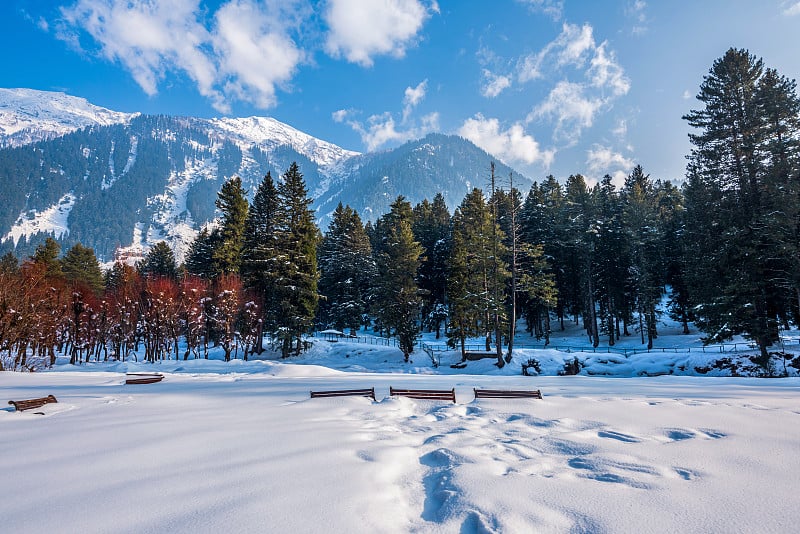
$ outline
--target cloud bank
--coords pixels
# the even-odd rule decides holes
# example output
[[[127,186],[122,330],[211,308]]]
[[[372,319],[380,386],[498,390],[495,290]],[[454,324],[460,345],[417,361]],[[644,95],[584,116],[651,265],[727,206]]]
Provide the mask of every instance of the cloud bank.
[[[232,100],[245,101],[263,109],[276,106],[276,90],[290,90],[290,83],[302,65],[311,61],[314,40],[324,42],[324,50],[332,56],[365,66],[372,65],[375,57],[383,55],[402,57],[407,49],[416,43],[423,25],[439,9],[435,2],[424,4],[418,0],[329,0],[320,6],[323,25],[314,27],[315,13],[306,0],[226,0],[212,11],[198,0],[78,0],[60,10],[61,19],[53,30],[55,36],[73,46],[88,50],[107,60],[122,65],[146,94],[155,95],[168,74],[181,73],[189,78],[218,111],[228,114]],[[38,25],[46,31],[51,26],[45,23]]]
[[[540,164],[546,168],[552,163],[555,154],[554,150],[542,150],[534,137],[526,133],[522,124],[515,123],[503,131],[497,118],[486,118],[480,114],[476,114],[475,116],[465,121],[458,131],[459,135],[469,140],[492,155],[496,156],[508,164],[523,164],[527,165]]]

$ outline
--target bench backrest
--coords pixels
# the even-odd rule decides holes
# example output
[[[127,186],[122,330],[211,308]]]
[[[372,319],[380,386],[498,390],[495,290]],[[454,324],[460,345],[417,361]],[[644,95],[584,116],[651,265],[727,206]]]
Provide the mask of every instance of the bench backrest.
[[[474,389],[475,397],[476,399],[481,398],[533,398],[542,399],[541,390],[498,390]]]
[[[347,396],[361,396],[370,397],[374,400],[376,400],[375,396],[374,387],[367,389],[334,390],[324,391],[310,391],[310,398],[340,397]]]
[[[7,404],[13,405],[17,411],[22,411],[37,408],[42,406],[48,403],[57,403],[56,399],[53,395],[49,395],[46,397],[16,401],[10,400]]]
[[[402,396],[410,398],[418,399],[449,400],[455,403],[456,401],[454,389],[448,390],[435,390],[413,389],[396,389],[390,386],[390,396]]]

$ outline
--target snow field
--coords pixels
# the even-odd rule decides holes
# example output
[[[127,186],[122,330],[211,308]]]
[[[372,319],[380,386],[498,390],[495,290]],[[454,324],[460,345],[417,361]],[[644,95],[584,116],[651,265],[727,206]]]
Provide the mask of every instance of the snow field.
[[[6,459],[0,468],[0,512],[6,532],[732,532],[794,532],[800,513],[792,503],[800,470],[795,456],[800,447],[800,378],[775,380],[679,377],[636,378],[554,377],[347,373],[310,365],[190,361],[155,368],[167,374],[160,384],[124,385],[124,371],[151,367],[119,364],[96,370],[28,374],[0,373],[0,398],[15,399],[54,394],[60,402],[40,408],[45,416],[0,409],[0,441]],[[389,387],[456,389],[457,404],[387,397]],[[544,400],[473,399],[472,388],[542,388]],[[364,398],[309,399],[308,390],[376,387],[377,402]]]

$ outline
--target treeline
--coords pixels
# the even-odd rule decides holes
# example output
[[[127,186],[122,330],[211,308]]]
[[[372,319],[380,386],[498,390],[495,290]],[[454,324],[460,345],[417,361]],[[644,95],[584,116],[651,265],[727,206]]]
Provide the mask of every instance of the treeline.
[[[609,175],[592,185],[577,173],[561,183],[550,175],[524,195],[513,187],[513,175],[498,177],[491,166],[489,191],[471,190],[451,215],[441,194],[413,206],[400,195],[377,222],[364,224],[356,211],[340,203],[324,236],[315,224],[303,176],[294,163],[276,183],[268,172],[250,203],[238,177],[225,182],[217,196],[218,223],[201,231],[180,267],[166,243],[158,243],[135,269],[118,263],[103,276],[91,249],[76,245],[59,260],[58,244],[48,239],[22,266],[9,254],[0,263],[0,356],[5,355],[5,368],[27,368],[31,354],[52,364],[57,352],[69,354],[72,362],[143,354],[144,359],[207,357],[209,343],[222,345],[226,359],[261,352],[265,332],[284,357],[303,351],[303,336],[315,327],[354,331],[364,325],[397,339],[407,361],[422,328],[443,336],[466,357],[466,339],[481,336],[501,367],[511,358],[517,318],[524,318],[528,332],[548,344],[552,329],[563,329],[567,320],[583,324],[590,344],[613,343],[635,334],[650,348],[658,336],[659,304],[669,290],[667,311],[687,329],[692,321],[706,334],[706,342],[720,342],[740,333],[757,343],[764,367],[781,330],[800,323],[800,103],[793,83],[744,50],[732,49],[714,63],[697,96],[704,107],[684,117],[696,129],[683,188],[651,177],[638,165],[618,188]]]

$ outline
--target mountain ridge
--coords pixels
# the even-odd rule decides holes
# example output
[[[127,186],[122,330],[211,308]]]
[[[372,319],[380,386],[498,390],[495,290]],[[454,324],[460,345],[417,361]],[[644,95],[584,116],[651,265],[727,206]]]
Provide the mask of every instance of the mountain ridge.
[[[57,238],[65,248],[76,241],[93,248],[105,263],[117,257],[138,257],[159,239],[169,242],[180,260],[199,228],[215,219],[214,201],[223,181],[239,175],[251,196],[268,171],[278,180],[291,163],[296,161],[304,175],[320,225],[324,228],[339,201],[356,209],[364,220],[374,220],[385,212],[396,197],[403,194],[413,204],[441,192],[452,211],[472,187],[487,188],[490,162],[497,160],[464,138],[435,133],[392,149],[361,154],[314,137],[270,117],[222,118],[212,119],[158,115],[121,114],[93,106],[84,99],[53,93],[55,110],[44,110],[49,93],[35,92],[36,109],[45,122],[42,133],[36,130],[30,104],[20,112],[28,121],[28,138],[17,137],[12,146],[0,120],[0,125],[0,188],[7,193],[6,204],[0,207],[0,251],[13,250],[19,257],[29,253],[48,236]],[[78,106],[78,112],[97,113],[99,118],[80,120],[66,108],[70,102]],[[8,118],[15,108],[0,97],[0,108]],[[67,118],[60,129],[48,122],[59,116]],[[513,170],[498,162],[498,178]]]

